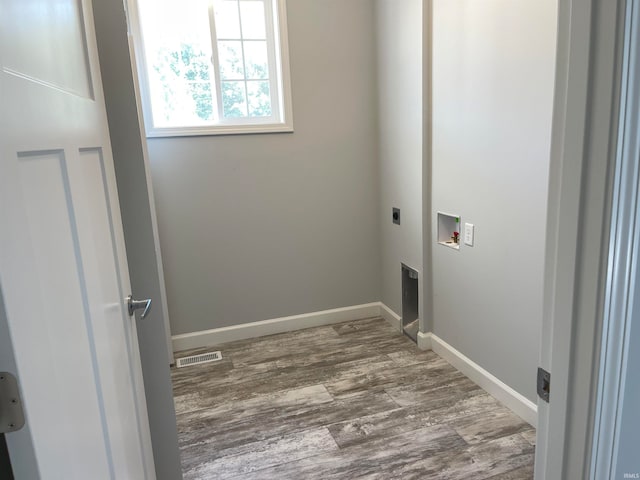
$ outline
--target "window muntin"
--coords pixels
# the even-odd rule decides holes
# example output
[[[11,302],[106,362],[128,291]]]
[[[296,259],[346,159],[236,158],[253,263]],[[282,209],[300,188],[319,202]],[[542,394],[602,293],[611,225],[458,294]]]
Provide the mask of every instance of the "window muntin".
[[[291,113],[286,45],[286,30],[282,24],[285,15],[284,0],[137,0],[136,45],[142,53],[139,65],[148,136],[187,135],[273,131],[291,131]]]

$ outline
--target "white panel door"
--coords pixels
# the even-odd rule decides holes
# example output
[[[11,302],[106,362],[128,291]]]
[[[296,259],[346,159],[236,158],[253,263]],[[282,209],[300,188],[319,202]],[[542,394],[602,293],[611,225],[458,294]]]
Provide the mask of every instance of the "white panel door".
[[[0,371],[12,371],[19,379],[28,427],[6,435],[16,477],[22,472],[37,470],[41,479],[155,479],[134,319],[129,318],[124,300],[130,287],[96,46],[90,0],[1,0],[0,11],[0,287],[5,312],[0,312],[0,334],[0,350],[12,350],[15,363],[0,355]]]

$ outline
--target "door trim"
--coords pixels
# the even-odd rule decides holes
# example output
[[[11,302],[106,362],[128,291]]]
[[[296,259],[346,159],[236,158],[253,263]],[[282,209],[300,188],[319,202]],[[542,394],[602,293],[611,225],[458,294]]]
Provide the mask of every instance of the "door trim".
[[[614,184],[611,228],[609,234],[610,252],[601,349],[602,353],[599,364],[599,376],[590,472],[592,480],[611,478],[615,475],[617,444],[620,428],[620,415],[624,393],[624,373],[627,367],[626,360],[629,349],[631,323],[637,308],[634,297],[635,277],[637,273],[640,248],[640,160],[637,156],[639,138],[637,133],[640,121],[640,90],[638,86],[640,75],[640,2],[632,0],[626,6],[625,19],[624,66],[623,66],[618,154]]]
[[[552,373],[550,403],[538,401],[538,431],[535,472],[535,479],[587,478],[591,452],[590,446],[593,424],[599,351],[604,305],[611,210],[612,175],[616,158],[618,107],[622,51],[622,40],[625,0],[616,0],[611,2],[560,0],[555,96],[552,135],[544,288],[544,300],[540,366]]]

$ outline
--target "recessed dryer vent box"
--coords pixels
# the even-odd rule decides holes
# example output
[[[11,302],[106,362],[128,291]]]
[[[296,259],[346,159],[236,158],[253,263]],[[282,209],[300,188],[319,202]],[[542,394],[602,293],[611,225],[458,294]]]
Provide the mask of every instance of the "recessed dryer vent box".
[[[460,218],[458,215],[454,215],[438,212],[437,215],[438,220],[437,229],[437,242],[442,245],[458,250],[460,248],[461,236],[460,232],[461,227]]]

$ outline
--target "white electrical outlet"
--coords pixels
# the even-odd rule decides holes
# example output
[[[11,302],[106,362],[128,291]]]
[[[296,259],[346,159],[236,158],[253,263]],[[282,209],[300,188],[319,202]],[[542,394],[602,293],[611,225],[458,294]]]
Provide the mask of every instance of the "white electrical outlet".
[[[473,246],[474,240],[474,226],[473,224],[465,223],[464,236],[464,241],[465,245],[472,246]]]

